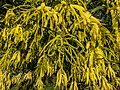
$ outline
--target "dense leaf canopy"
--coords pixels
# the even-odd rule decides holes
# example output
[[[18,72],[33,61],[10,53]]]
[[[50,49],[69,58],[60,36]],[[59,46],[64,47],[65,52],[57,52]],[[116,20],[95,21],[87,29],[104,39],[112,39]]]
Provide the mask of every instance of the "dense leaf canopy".
[[[42,90],[46,89],[50,90],[62,90],[66,89],[75,90],[81,90],[85,89],[96,90],[113,90],[117,89],[120,85],[120,0],[96,0],[98,1],[90,0],[23,0],[2,0],[0,3],[0,37],[0,90]]]

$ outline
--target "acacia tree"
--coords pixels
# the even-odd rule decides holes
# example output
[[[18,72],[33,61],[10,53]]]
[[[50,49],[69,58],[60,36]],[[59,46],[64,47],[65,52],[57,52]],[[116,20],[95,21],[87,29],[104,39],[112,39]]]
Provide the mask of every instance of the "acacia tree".
[[[106,2],[108,8],[107,13],[109,11],[112,18],[112,32],[105,27],[103,23],[101,23],[99,19],[95,18],[88,10],[86,7],[87,3],[80,0],[63,1],[56,2],[53,0],[49,1],[45,1],[35,0],[27,0],[23,5],[19,5],[8,10],[5,17],[3,21],[5,23],[5,27],[1,30],[0,35],[0,47],[1,51],[0,62],[0,89],[4,90],[15,89],[25,90],[29,89],[36,90],[40,90],[44,89],[46,84],[52,83],[55,89],[65,89],[76,90],[86,88],[86,87],[91,89],[98,90],[112,90],[119,86],[120,84],[119,72],[120,48],[119,39],[120,41],[119,22],[119,0],[116,0],[116,2],[109,2],[108,0]],[[109,5],[112,3],[112,7]]]

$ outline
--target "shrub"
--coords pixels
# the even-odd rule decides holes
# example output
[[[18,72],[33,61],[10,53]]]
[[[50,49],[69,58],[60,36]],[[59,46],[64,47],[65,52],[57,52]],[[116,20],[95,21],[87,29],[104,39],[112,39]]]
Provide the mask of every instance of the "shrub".
[[[86,7],[86,3],[85,3],[80,0],[63,1],[57,2],[54,1],[54,6],[48,3],[53,1],[39,2],[42,3],[38,6],[35,5],[34,2],[30,5],[26,4],[31,2],[26,2],[25,4],[14,7],[8,10],[5,17],[3,21],[5,24],[5,28],[2,29],[0,33],[0,47],[1,51],[0,62],[0,89],[5,90],[14,89],[19,90],[17,89],[28,90],[26,89],[38,90],[45,89],[45,85],[52,83],[54,89],[65,89],[76,90],[84,88],[88,88],[96,90],[112,90],[116,88],[116,86],[120,85],[119,71],[120,47],[119,41],[120,36],[119,27],[119,15],[115,16],[119,13],[119,5],[117,0],[116,1],[117,7],[112,1],[112,7],[109,6],[111,2],[107,2],[108,0],[105,1],[108,6],[108,12],[112,12],[107,16],[111,15],[112,19],[112,25],[113,31],[108,30],[100,20],[95,17],[88,11]]]

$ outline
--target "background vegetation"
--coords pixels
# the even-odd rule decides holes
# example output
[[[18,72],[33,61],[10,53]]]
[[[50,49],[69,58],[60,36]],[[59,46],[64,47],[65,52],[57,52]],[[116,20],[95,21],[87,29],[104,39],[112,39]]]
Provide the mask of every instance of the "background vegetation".
[[[1,0],[0,3],[0,89],[3,90],[54,90],[90,90],[119,90],[120,82],[120,0],[58,0]]]

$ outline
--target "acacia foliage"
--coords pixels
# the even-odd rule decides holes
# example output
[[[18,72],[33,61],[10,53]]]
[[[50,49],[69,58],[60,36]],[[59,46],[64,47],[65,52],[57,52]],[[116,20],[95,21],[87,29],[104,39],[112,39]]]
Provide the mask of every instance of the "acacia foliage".
[[[20,89],[25,90],[29,89],[36,90],[41,90],[45,88],[44,86],[49,83],[50,78],[52,78],[52,83],[55,89],[63,89],[78,90],[84,86],[91,89],[98,90],[112,90],[116,88],[116,87],[120,85],[120,77],[119,75],[120,71],[119,67],[120,53],[120,44],[119,14],[120,10],[119,7],[120,1],[116,0],[116,2],[111,2],[113,1],[106,0],[107,10],[107,14],[111,15],[112,21],[112,27],[111,31],[107,29],[101,21],[92,15],[90,11],[86,7],[88,1],[84,2],[81,0],[76,0],[55,2],[54,5],[50,4],[49,1],[44,2],[40,2],[40,6],[36,6],[36,3],[32,1],[31,5],[26,4],[30,2],[30,1],[26,0],[25,4],[14,7],[8,10],[5,17],[2,21],[5,23],[5,27],[1,30],[0,35],[0,50],[1,48],[0,55],[0,89],[4,90],[15,89]],[[91,11],[94,12],[95,10]]]

